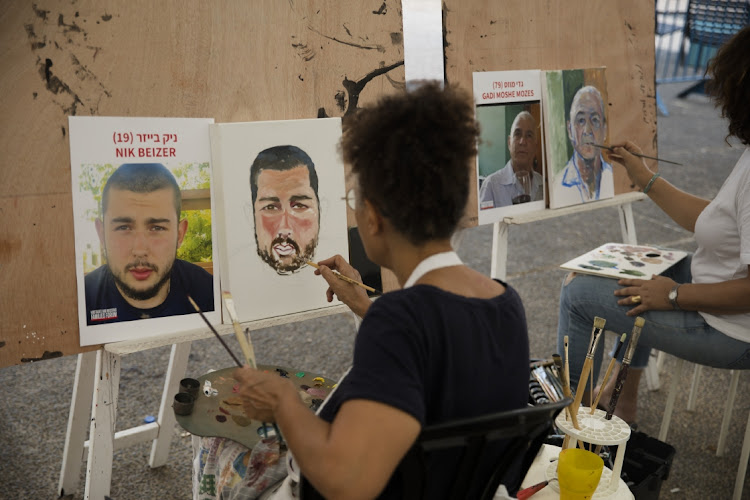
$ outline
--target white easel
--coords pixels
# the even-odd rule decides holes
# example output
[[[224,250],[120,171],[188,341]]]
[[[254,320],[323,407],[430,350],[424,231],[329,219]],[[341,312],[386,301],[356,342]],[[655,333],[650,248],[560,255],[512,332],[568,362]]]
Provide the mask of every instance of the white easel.
[[[60,496],[74,492],[78,487],[81,463],[87,461],[84,499],[102,500],[110,494],[113,457],[113,451],[146,441],[153,441],[149,462],[150,467],[155,468],[166,464],[174,426],[176,421],[171,405],[172,398],[178,391],[179,381],[185,374],[192,341],[214,337],[208,329],[202,329],[143,340],[121,342],[104,345],[100,350],[79,354],[77,364],[58,489]],[[158,415],[156,421],[115,433],[121,363],[123,355],[159,347],[172,345]],[[244,323],[243,327],[253,330],[341,313],[350,311],[344,304],[275,318]],[[231,325],[224,325],[216,329],[222,335],[233,332]],[[85,440],[88,428],[89,439]]]
[[[507,273],[506,265],[509,229],[510,225],[519,225],[579,213],[610,207],[618,207],[623,243],[635,245],[637,241],[632,211],[632,202],[646,200],[648,196],[640,192],[631,192],[618,195],[612,198],[558,209],[547,209],[505,217],[502,221],[494,222],[493,233],[493,244],[491,268],[491,277],[505,280]],[[648,390],[658,390],[660,386],[658,368],[658,363],[652,360],[648,363],[645,373]]]

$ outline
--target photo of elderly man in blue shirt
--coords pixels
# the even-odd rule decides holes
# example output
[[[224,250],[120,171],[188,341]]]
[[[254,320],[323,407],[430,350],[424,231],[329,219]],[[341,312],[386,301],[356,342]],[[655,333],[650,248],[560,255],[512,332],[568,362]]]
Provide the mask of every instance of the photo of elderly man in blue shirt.
[[[510,159],[503,168],[489,175],[482,183],[479,194],[480,206],[482,210],[507,206],[526,202],[542,200],[544,195],[543,177],[534,170],[534,164],[538,142],[537,124],[532,114],[527,111],[521,111],[515,118],[512,124],[510,133],[507,140]]]

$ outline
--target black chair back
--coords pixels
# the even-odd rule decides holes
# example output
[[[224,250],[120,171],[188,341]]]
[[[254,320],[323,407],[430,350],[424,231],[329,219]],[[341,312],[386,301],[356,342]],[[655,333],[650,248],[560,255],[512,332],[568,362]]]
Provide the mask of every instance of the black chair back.
[[[423,429],[416,442],[399,465],[395,473],[401,475],[405,500],[427,500],[432,479],[427,465],[430,456],[447,451],[458,459],[451,482],[451,489],[444,498],[448,500],[464,500],[471,497],[483,500],[491,500],[500,484],[504,484],[511,495],[516,493],[526,473],[553,426],[554,420],[563,408],[572,402],[569,397],[561,401],[433,425]],[[323,498],[303,477],[301,483],[301,498],[307,500]],[[498,446],[503,440],[505,444],[498,456]],[[487,460],[493,461],[488,468]],[[476,497],[471,491],[480,493]]]

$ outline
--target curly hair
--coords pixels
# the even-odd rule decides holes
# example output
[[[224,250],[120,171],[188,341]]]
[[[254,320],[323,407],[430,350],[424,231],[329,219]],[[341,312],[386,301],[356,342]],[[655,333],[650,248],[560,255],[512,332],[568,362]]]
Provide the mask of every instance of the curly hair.
[[[750,26],[746,26],[719,48],[716,54],[709,63],[706,73],[710,78],[705,85],[707,93],[713,97],[717,106],[721,108],[722,117],[729,119],[729,132],[727,139],[731,136],[736,136],[744,145],[750,145]]]
[[[438,82],[424,82],[416,90],[380,98],[375,106],[361,110],[345,120],[341,146],[343,158],[357,177],[361,197],[368,200],[403,235],[413,244],[421,244],[430,240],[448,238],[455,230],[464,212],[468,197],[472,160],[476,154],[479,128],[475,120],[472,100],[468,94],[456,88],[442,88]]]

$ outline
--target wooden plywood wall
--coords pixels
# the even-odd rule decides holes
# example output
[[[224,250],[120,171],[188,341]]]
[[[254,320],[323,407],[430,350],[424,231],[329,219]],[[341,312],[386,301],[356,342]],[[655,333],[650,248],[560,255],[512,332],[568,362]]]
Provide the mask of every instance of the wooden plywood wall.
[[[82,352],[78,339],[71,186],[67,123],[68,115],[210,117],[220,122],[343,116],[380,95],[404,88],[401,4],[398,0],[348,2],[344,0],[256,0],[252,2],[180,0],[87,0],[14,2],[0,1],[0,228],[0,367]],[[649,155],[657,149],[653,75],[653,2],[621,0],[604,2],[534,0],[493,2],[473,0],[446,0],[443,5],[447,81],[471,89],[471,72],[535,68],[547,69],[607,66],[612,138],[629,137],[640,143]],[[620,190],[631,189],[616,177]]]
[[[0,162],[0,367],[81,352],[78,337],[72,206],[67,120],[68,115],[212,117],[218,122],[310,118],[321,116],[340,116],[377,96],[404,87],[400,5],[368,0],[358,2],[285,0],[224,1],[146,0],[39,0],[35,2],[0,2],[0,37],[2,72],[0,76]]]
[[[631,139],[642,147],[645,154],[655,156],[657,147],[654,69],[654,24],[655,6],[652,0],[590,2],[583,0],[561,2],[550,0],[505,0],[497,2],[446,0],[444,6],[446,58],[446,76],[449,81],[468,89],[472,87],[472,72],[530,69],[579,69],[605,66],[609,109],[608,136],[613,143]],[[621,193],[635,190],[622,168],[615,168],[615,193]],[[474,208],[467,225],[476,224],[476,199],[469,200],[469,206]]]

